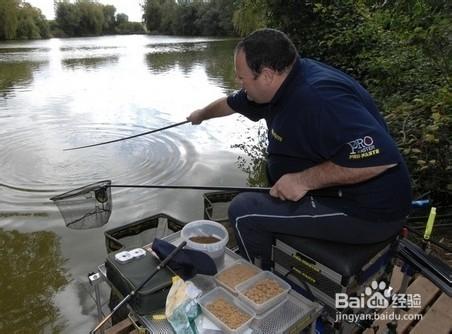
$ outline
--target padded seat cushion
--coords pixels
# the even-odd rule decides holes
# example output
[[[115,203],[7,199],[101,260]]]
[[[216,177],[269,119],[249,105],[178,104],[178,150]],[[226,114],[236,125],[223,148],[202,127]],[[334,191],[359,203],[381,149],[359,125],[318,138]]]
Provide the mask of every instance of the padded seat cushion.
[[[388,240],[379,243],[354,245],[314,239],[291,236],[289,235],[277,234],[276,238],[302,253],[303,254],[339,273],[345,277],[350,277],[360,272],[363,266],[368,262],[380,251],[392,242],[396,236]]]

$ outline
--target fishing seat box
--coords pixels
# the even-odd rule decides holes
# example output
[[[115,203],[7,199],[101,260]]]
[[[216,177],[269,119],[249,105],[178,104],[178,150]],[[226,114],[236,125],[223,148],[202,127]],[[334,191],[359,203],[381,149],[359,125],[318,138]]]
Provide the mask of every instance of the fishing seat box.
[[[108,279],[116,290],[124,297],[132,291],[139,287],[154,271],[160,262],[146,250],[146,255],[126,263],[120,263],[115,258],[115,254],[128,249],[123,248],[119,251],[108,253],[106,260],[106,273]],[[172,277],[174,274],[166,267],[159,270],[151,280],[129,300],[129,304],[135,312],[141,315],[146,315],[165,308],[166,298],[172,283]]]
[[[272,249],[273,268],[275,272],[291,281],[302,294],[306,292],[311,294],[323,304],[328,312],[332,315],[336,312],[335,307],[335,293],[345,293],[350,296],[359,294],[373,280],[389,280],[392,271],[390,259],[397,239],[395,237],[383,242],[366,245],[353,245],[306,238],[296,237],[288,235],[278,234]]]

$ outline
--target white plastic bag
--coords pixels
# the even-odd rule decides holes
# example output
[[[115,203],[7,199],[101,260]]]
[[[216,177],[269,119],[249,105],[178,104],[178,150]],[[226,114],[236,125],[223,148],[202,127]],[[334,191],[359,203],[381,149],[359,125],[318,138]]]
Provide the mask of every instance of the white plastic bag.
[[[173,284],[167,296],[165,312],[166,317],[177,334],[195,334],[197,333],[194,321],[200,313],[199,306],[195,300],[202,292],[191,282],[184,282],[180,277],[176,276],[173,279]]]

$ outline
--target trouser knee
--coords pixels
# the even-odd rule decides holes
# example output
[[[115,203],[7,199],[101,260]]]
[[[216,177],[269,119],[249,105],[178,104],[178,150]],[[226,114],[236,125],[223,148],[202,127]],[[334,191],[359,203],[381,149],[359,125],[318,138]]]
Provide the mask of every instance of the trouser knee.
[[[241,193],[234,198],[230,204],[228,211],[229,220],[233,228],[237,243],[242,254],[242,255],[250,260],[248,252],[245,251],[246,245],[250,242],[249,238],[255,234],[253,230],[253,225],[251,219],[243,219],[243,217],[253,212],[253,196],[248,193]]]
[[[235,229],[235,223],[237,218],[245,215],[251,213],[250,210],[250,195],[247,193],[241,193],[234,197],[229,206],[228,211],[228,215],[231,223],[234,227]]]

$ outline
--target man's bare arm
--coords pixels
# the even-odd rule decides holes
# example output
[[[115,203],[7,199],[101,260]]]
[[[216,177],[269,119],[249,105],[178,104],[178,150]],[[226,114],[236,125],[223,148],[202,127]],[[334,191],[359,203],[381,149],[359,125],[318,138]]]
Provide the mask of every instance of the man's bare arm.
[[[202,121],[217,117],[221,117],[230,115],[234,113],[234,110],[230,108],[227,103],[227,99],[225,96],[214,101],[205,107],[201,109],[196,110],[190,114],[186,119],[193,124],[200,124]]]
[[[330,161],[328,161],[298,173],[291,173],[283,175],[275,184],[270,191],[270,195],[277,197],[283,200],[288,200],[297,201],[303,197],[310,190],[320,189],[333,186],[353,184],[363,182],[372,178],[397,165],[396,164],[359,168],[350,168],[337,165]]]

